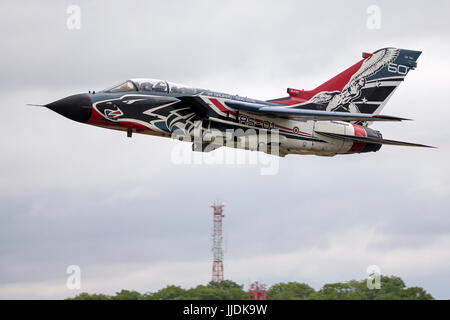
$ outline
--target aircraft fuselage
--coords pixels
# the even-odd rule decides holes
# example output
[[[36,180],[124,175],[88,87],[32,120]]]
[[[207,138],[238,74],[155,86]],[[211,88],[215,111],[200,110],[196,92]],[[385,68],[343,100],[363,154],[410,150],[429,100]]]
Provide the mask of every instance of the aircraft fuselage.
[[[223,133],[223,140],[230,139],[228,132],[240,132],[241,143],[237,143],[236,137],[231,137],[234,141],[233,147],[254,150],[271,151],[259,142],[254,143],[242,141],[245,137],[278,132],[278,140],[279,154],[283,156],[290,153],[297,154],[313,154],[327,156],[338,154],[344,154],[377,151],[382,145],[367,144],[326,137],[316,133],[316,130],[348,135],[369,134],[374,134],[374,130],[355,124],[342,121],[298,121],[286,118],[252,114],[251,112],[238,111],[226,106],[225,102],[231,100],[270,105],[275,105],[269,102],[204,90],[191,98],[200,100],[210,107],[200,110],[193,101],[182,99],[185,95],[158,92],[158,93],[138,91],[132,92],[119,92],[115,93],[103,92],[76,95],[48,104],[49,108],[73,120],[84,123],[105,128],[127,131],[129,137],[133,133],[138,133],[194,141],[196,134],[194,127],[200,125],[204,134],[212,130],[216,133]],[[202,138],[205,145],[214,145],[214,141]],[[194,147],[194,151],[206,151],[203,149]],[[221,141],[222,145],[231,146],[225,141]]]

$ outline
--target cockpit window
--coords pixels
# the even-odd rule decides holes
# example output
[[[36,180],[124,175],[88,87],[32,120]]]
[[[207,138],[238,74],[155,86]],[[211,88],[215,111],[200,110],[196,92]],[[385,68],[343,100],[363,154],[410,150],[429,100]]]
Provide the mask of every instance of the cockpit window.
[[[164,81],[160,81],[154,85],[153,90],[154,91],[158,92],[162,92],[167,93],[168,91],[167,83]]]
[[[149,92],[153,91],[153,89],[154,83],[148,82],[144,82],[140,84],[139,89],[141,91],[151,91]]]
[[[138,84],[139,91],[155,92],[159,92],[166,93],[168,92],[168,87],[166,81],[153,79],[139,79],[134,81]]]
[[[183,85],[173,83],[169,82],[170,92],[170,93],[177,94],[195,94],[197,90],[194,88]]]
[[[112,92],[110,93],[119,92],[128,92],[137,91],[137,89],[135,85],[131,81],[127,81],[119,85],[113,87],[109,89],[105,90],[105,92]]]
[[[173,94],[196,94],[196,93],[204,90],[200,89],[165,81],[157,79],[142,78],[130,79],[135,84],[139,91],[150,92],[157,92]]]

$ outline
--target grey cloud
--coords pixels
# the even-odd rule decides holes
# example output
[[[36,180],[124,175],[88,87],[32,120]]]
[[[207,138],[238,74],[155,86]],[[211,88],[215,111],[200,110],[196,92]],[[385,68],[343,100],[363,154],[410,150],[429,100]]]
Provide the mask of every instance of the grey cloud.
[[[403,1],[393,3],[382,0],[382,29],[367,30],[365,9],[371,2],[348,2],[346,6],[333,2],[214,2],[208,1],[151,3],[146,1],[106,2],[78,1],[82,11],[82,28],[78,32],[65,29],[67,2],[8,3],[0,13],[2,45],[0,91],[2,95],[2,123],[0,127],[0,283],[18,286],[17,296],[30,296],[35,284],[64,281],[66,265],[79,264],[86,268],[104,268],[106,273],[128,263],[155,266],[168,261],[174,265],[200,261],[210,262],[211,203],[215,198],[227,202],[224,226],[227,239],[227,258],[239,265],[238,281],[246,281],[243,258],[256,262],[258,256],[274,257],[299,251],[333,248],[333,239],[347,230],[373,228],[387,240],[370,243],[362,254],[374,249],[381,256],[418,249],[433,253],[436,243],[443,244],[441,238],[449,235],[450,220],[447,214],[450,190],[447,112],[449,98],[445,95],[449,82],[441,72],[449,68],[445,52],[449,50],[447,2],[425,5]],[[260,176],[257,166],[175,165],[169,160],[175,141],[136,134],[130,141],[124,134],[71,122],[45,109],[26,107],[25,103],[46,103],[70,94],[104,87],[130,77],[155,77],[260,98],[283,96],[287,86],[309,89],[316,86],[359,59],[361,50],[372,50],[389,45],[424,50],[418,67],[398,90],[385,109],[385,113],[415,118],[413,123],[375,125],[387,137],[439,145],[437,150],[405,149],[384,146],[379,153],[329,158],[290,156],[280,160],[280,173],[274,176]],[[315,269],[314,263],[339,263],[337,275],[326,271],[322,277],[311,274],[304,280],[318,286],[328,279],[347,280],[337,276],[364,277],[363,262],[348,254],[345,263],[330,254],[326,260],[313,260],[305,268]],[[445,263],[433,267],[420,269],[420,275],[407,274],[408,280],[423,286],[438,297],[449,298],[439,279],[449,279]],[[297,280],[296,269],[285,275],[264,273],[266,283]],[[198,283],[200,277],[196,274],[186,278],[186,283]],[[107,282],[98,280],[94,291],[100,292]],[[168,269],[166,279],[175,279],[178,272]],[[361,237],[353,242],[368,240],[356,232]]]

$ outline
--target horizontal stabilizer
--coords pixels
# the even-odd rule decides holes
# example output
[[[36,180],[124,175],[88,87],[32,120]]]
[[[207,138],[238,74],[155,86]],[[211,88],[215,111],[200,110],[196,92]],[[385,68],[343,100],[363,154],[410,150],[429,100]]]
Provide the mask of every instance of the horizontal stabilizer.
[[[314,131],[317,133],[331,138],[349,140],[362,143],[380,144],[393,145],[404,146],[421,147],[434,148],[436,147],[426,145],[406,142],[391,140],[384,139],[380,138],[370,137],[354,136],[350,136],[342,134],[331,133],[318,131]]]
[[[273,115],[282,117],[293,118],[304,121],[309,120],[320,120],[324,121],[328,120],[355,121],[395,121],[410,120],[408,119],[383,115],[379,115],[359,113],[339,112],[333,112],[318,110],[304,109],[300,109],[289,107],[282,107],[266,105],[262,104],[237,101],[226,101],[225,104],[230,107],[239,110],[251,112],[259,114]]]

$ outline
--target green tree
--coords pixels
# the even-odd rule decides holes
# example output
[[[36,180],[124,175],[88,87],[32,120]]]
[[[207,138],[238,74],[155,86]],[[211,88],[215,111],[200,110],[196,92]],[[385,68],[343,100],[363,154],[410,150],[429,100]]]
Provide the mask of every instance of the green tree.
[[[186,290],[181,288],[180,286],[170,285],[168,285],[168,286],[154,293],[150,294],[150,293],[145,295],[144,297],[145,299],[154,300],[175,300],[184,299],[184,296],[186,292]]]
[[[395,300],[406,299],[410,300],[423,299],[432,299],[434,298],[422,288],[418,287],[413,287],[407,288],[405,284],[401,278],[394,276],[380,276],[381,285],[380,289],[369,289],[367,285],[367,280],[355,281],[357,280],[352,280],[345,283],[341,283],[325,284],[322,289],[311,295],[308,299],[321,300],[348,300],[352,299],[365,300]]]
[[[414,300],[430,300],[434,298],[422,288],[420,287],[410,287],[405,290],[404,291],[404,298]]]
[[[230,280],[226,280],[219,282],[209,282],[206,286],[200,285],[194,288],[187,290],[185,297],[186,299],[205,300],[241,300],[248,299],[248,293],[243,290],[243,285],[240,285]]]
[[[305,299],[318,300],[346,300],[350,299],[359,300],[397,300],[401,299],[418,300],[432,299],[434,298],[421,287],[407,287],[400,277],[392,276],[381,276],[381,289],[369,289],[366,280],[351,280],[347,282],[342,282],[325,284],[320,290],[316,291],[307,284],[298,282],[278,283],[271,286],[267,292],[268,299],[283,300]],[[67,300],[137,300],[141,299],[162,300],[243,300],[248,299],[248,292],[244,291],[243,286],[229,280],[218,282],[211,282],[206,285],[199,285],[193,288],[186,290],[178,286],[170,285],[153,293],[148,292],[143,295],[136,291],[122,290],[113,296],[101,294],[89,294],[85,292]]]
[[[214,288],[226,290],[232,289],[234,288],[243,289],[243,285],[240,285],[230,280],[224,280],[218,282],[212,281],[208,283],[207,287],[212,288]]]
[[[116,295],[111,297],[112,300],[138,300],[142,299],[142,297],[140,293],[136,291],[131,291],[122,289],[120,292],[116,292]]]
[[[323,300],[334,300],[347,299],[349,294],[353,291],[351,285],[347,283],[335,283],[331,284],[326,284],[316,293],[310,296],[310,299],[314,300],[318,299]]]
[[[201,300],[222,300],[223,298],[223,290],[215,288],[211,288],[203,285],[198,285],[197,287],[187,290],[185,295],[186,299]]]
[[[286,283],[278,283],[271,286],[267,292],[268,299],[275,300],[303,300],[308,298],[311,294],[316,291],[308,285],[304,283],[292,282]]]
[[[84,292],[83,292],[73,298],[69,298],[66,300],[108,300],[112,299],[108,296],[103,294],[91,294]]]

